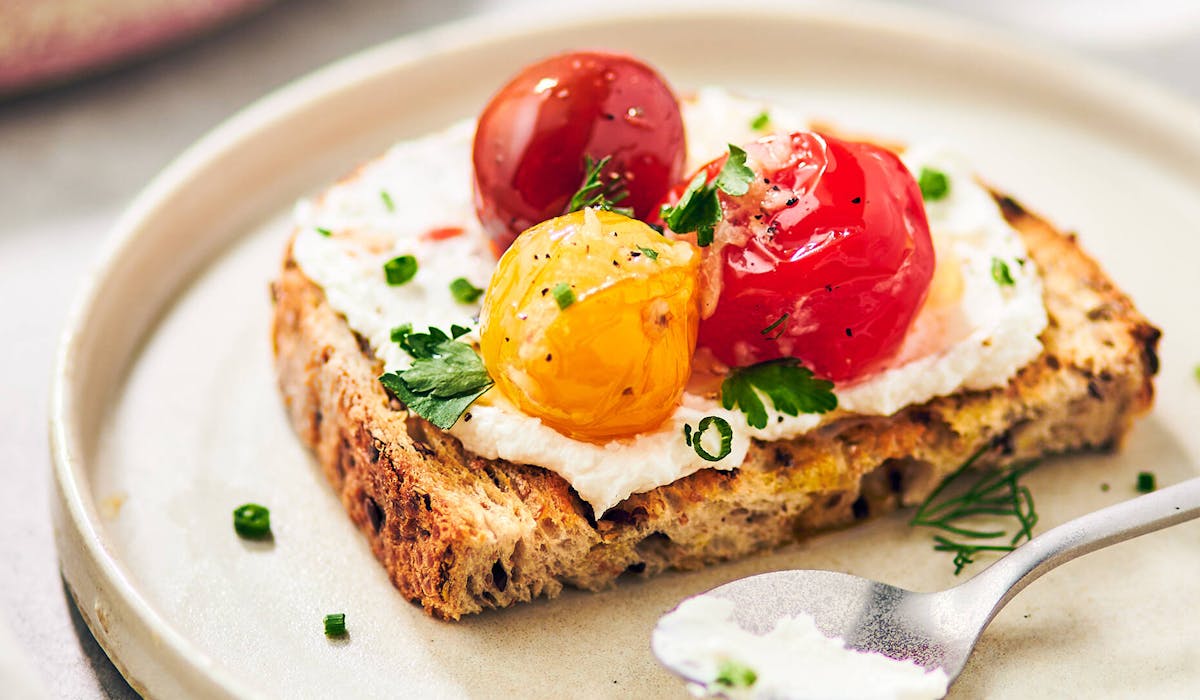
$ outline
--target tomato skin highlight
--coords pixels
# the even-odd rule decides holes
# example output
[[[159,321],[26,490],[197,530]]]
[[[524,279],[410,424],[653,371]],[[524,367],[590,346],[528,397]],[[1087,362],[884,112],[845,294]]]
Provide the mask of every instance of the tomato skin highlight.
[[[839,382],[850,383],[883,369],[899,348],[912,321],[924,302],[934,272],[935,258],[922,196],[915,180],[895,154],[872,144],[845,141],[811,132],[769,136],[745,146],[757,176],[749,192],[739,198],[720,193],[724,219],[717,229],[715,244],[706,249],[705,283],[720,292],[703,307],[698,343],[729,366],[743,366],[781,357],[797,357],[818,375]],[[712,179],[723,158],[704,166]]]
[[[599,52],[577,52],[554,56],[526,67],[492,98],[479,119],[473,149],[475,209],[498,254],[507,248],[521,231],[561,214],[585,177],[585,156],[597,161],[612,156],[601,175],[604,181],[619,177],[629,196],[618,205],[632,207],[637,218],[645,218],[681,175],[685,156],[683,123],[678,104],[669,86],[653,69],[628,56]]]

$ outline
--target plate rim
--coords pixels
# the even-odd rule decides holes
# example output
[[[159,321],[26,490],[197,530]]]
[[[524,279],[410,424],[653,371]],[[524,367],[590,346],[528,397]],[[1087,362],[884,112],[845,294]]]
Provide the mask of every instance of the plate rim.
[[[192,694],[250,697],[261,695],[209,657],[148,602],[104,542],[99,511],[89,492],[86,460],[78,448],[82,428],[75,423],[74,364],[88,335],[91,309],[120,272],[119,266],[141,240],[144,224],[175,193],[186,190],[207,164],[290,115],[336,91],[379,78],[381,74],[418,62],[435,61],[455,51],[473,49],[492,42],[563,28],[579,29],[595,23],[666,20],[685,12],[689,18],[769,13],[796,23],[820,21],[897,37],[935,39],[946,47],[964,46],[1013,63],[1011,70],[1037,71],[1039,83],[1068,86],[1078,95],[1107,102],[1122,94],[1125,113],[1166,123],[1172,133],[1192,136],[1192,143],[1200,143],[1200,105],[1123,69],[964,19],[932,10],[859,1],[836,3],[753,0],[733,8],[711,0],[673,1],[640,7],[624,1],[597,20],[583,7],[558,7],[531,21],[520,8],[486,12],[410,34],[350,55],[307,74],[271,92],[235,113],[186,149],[137,194],[116,220],[83,280],[64,323],[55,354],[49,408],[49,434],[54,482],[51,512],[62,574],[86,624],[111,660],[139,693],[150,698],[181,688]],[[115,618],[137,627],[132,632],[116,635],[108,620]],[[140,334],[153,333],[155,319]]]

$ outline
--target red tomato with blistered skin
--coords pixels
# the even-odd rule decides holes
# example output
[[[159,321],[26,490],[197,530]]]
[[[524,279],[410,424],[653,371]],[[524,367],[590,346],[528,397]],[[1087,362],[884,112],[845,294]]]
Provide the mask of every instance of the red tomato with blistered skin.
[[[618,205],[632,207],[637,218],[646,218],[681,175],[685,154],[685,137],[678,103],[669,86],[653,69],[628,56],[598,52],[576,52],[555,56],[528,66],[494,96],[480,116],[473,151],[475,209],[498,254],[504,251],[522,230],[562,214],[585,177],[585,156],[597,160],[612,157],[600,175],[605,183],[617,178],[629,196]]]
[[[850,142],[809,132],[769,136],[745,146],[755,179],[746,195],[735,197],[720,193],[723,220],[716,228],[714,244],[706,249],[704,281],[710,292],[703,299],[698,345],[710,348],[719,360],[734,367],[782,357],[796,357],[820,376],[839,382],[853,382],[883,368],[898,349],[929,288],[936,263],[920,188],[897,155],[873,144]],[[704,167],[711,181],[723,163],[724,157]],[[677,201],[682,189],[678,186],[667,202]]]

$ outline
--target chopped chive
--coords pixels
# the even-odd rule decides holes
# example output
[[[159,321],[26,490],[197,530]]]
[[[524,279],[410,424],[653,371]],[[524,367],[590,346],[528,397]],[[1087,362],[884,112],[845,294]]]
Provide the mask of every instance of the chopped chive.
[[[330,229],[321,227],[316,227],[315,230],[317,233],[325,237],[331,237],[333,232]]]
[[[341,637],[346,635],[345,614],[343,613],[329,614],[324,616],[324,629],[326,637]]]
[[[483,295],[484,290],[475,286],[463,276],[455,279],[450,283],[449,288],[452,295],[458,302],[468,304],[477,301]]]
[[[941,171],[927,167],[923,167],[919,173],[918,182],[923,198],[927,201],[934,201],[942,199],[949,193],[949,181],[946,175]]]
[[[659,253],[651,248],[644,247],[639,245],[637,247],[640,252],[644,255],[651,260],[657,260]],[[1200,371],[1200,368],[1197,369]]]
[[[997,257],[992,257],[991,274],[996,283],[1001,286],[1014,286],[1015,281],[1006,262]]]
[[[767,327],[760,331],[760,334],[766,336],[786,321],[790,317],[790,313],[784,313],[782,316]],[[780,327],[778,334],[771,337],[775,339],[781,336],[785,329]]]
[[[552,289],[552,293],[560,309],[564,310],[576,302],[576,297],[573,291],[567,283],[559,283]]]
[[[268,508],[254,503],[248,503],[236,508],[233,512],[234,529],[239,536],[250,539],[265,539],[272,535],[270,527],[270,513]]]
[[[1154,473],[1143,471],[1137,475],[1136,487],[1137,491],[1144,494],[1152,492],[1156,490],[1156,478]]]
[[[393,200],[389,192],[385,190],[381,190],[380,193],[381,200],[383,201],[384,205],[389,212],[395,212],[395,205]]]
[[[750,667],[742,663],[725,658],[719,665],[715,683],[719,685],[731,688],[747,688],[753,686],[757,680],[757,673]]]
[[[399,286],[411,281],[417,272],[418,268],[418,263],[414,256],[410,255],[403,255],[386,262],[383,267],[387,283],[392,286]]]
[[[715,462],[725,458],[732,452],[732,429],[730,425],[725,419],[715,416],[706,416],[700,420],[696,429],[691,435],[691,445],[698,456],[707,461]],[[710,426],[715,426],[720,438],[720,447],[718,454],[714,455],[706,450],[702,444],[703,435]]]
[[[768,111],[762,111],[751,120],[750,125],[751,129],[758,131],[763,130],[770,122],[770,117]]]

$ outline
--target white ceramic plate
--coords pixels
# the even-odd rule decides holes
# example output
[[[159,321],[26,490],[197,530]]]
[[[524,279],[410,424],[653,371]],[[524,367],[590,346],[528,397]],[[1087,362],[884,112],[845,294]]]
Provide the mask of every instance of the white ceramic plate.
[[[1135,472],[1151,468],[1165,484],[1196,474],[1200,448],[1200,390],[1191,373],[1200,356],[1196,265],[1200,251],[1200,112],[1133,81],[996,39],[967,26],[905,11],[855,5],[701,8],[610,11],[583,19],[555,18],[533,27],[488,18],[391,44],[328,68],[249,108],[186,153],[132,205],[66,332],[55,381],[52,428],[57,473],[56,526],[64,573],[92,630],[137,690],[153,696],[327,697],[434,696],[681,696],[683,688],[655,664],[647,645],[656,617],[687,595],[742,575],[783,567],[833,568],[923,590],[952,584],[950,562],[897,515],[772,553],[697,573],[667,575],[600,594],[577,593],[447,624],[431,620],[396,594],[307,453],[291,434],[276,396],[268,337],[268,286],[282,253],[290,205],[397,138],[414,136],[478,111],[493,89],[527,61],[565,48],[598,45],[643,55],[683,90],[713,83],[772,98],[850,128],[903,139],[940,138],[964,149],[987,178],[1073,231],[1165,331],[1159,406],[1136,428],[1123,454],[1054,460],[1031,477],[1044,528],[1134,494]],[[1191,523],[1095,554],[1053,572],[1024,592],[993,623],[956,688],[956,697],[1181,696],[1200,686],[1200,525]],[[230,511],[247,500],[271,506],[275,544],[258,546],[233,536]],[[349,640],[327,642],[320,621],[326,612],[346,612]]]

